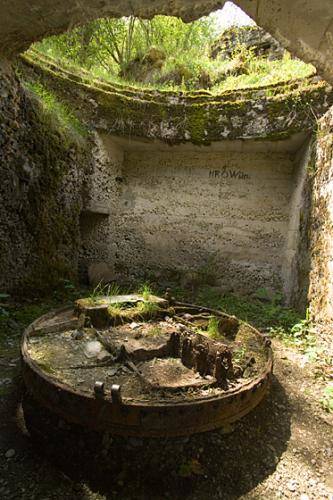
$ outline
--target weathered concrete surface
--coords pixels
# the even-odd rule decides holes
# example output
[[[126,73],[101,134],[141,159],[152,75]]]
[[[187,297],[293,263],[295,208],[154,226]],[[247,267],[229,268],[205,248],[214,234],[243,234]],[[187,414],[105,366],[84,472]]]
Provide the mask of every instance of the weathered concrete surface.
[[[116,251],[111,250],[110,260],[114,260],[116,269],[122,277],[130,276],[160,280],[170,276],[187,280],[209,280],[229,289],[242,292],[252,292],[263,286],[279,290],[285,278],[282,272],[289,224],[290,206],[295,168],[292,151],[297,143],[285,141],[284,146],[268,142],[258,143],[252,148],[233,142],[212,151],[183,145],[170,148],[164,145],[139,143],[123,140],[124,158],[120,176],[118,167],[118,206],[109,221]],[[117,138],[103,137],[104,146],[112,153]]]
[[[88,269],[90,265],[102,261],[107,262],[111,272],[115,271],[116,252],[115,237],[115,217],[118,209],[119,187],[119,179],[121,179],[121,167],[123,160],[123,150],[113,143],[109,143],[107,150],[99,134],[94,133],[94,146],[92,150],[91,170],[85,179],[85,191],[80,219],[81,246],[79,256],[79,273],[82,281],[88,282]]]
[[[75,138],[66,136],[58,125],[56,118],[44,113],[38,101],[31,96],[20,84],[11,68],[0,64],[0,252],[0,289],[22,291],[26,286],[36,291],[55,286],[63,279],[75,279],[80,245],[79,216],[82,205],[83,182],[89,162],[89,154],[84,146],[76,142]]]
[[[254,88],[223,92],[219,95],[213,95],[206,91],[188,92],[178,92],[141,89],[111,84],[97,80],[92,81],[85,73],[79,75],[59,67],[54,60],[44,56],[35,51],[30,51],[22,60],[21,71],[29,78],[40,81],[68,104],[89,127],[111,134],[128,137],[136,137],[162,140],[170,144],[189,142],[201,145],[208,145],[216,141],[245,139],[243,140],[262,139],[276,140],[288,137],[298,132],[311,131],[315,127],[316,117],[323,115],[333,102],[332,88],[317,77]]]
[[[283,272],[284,294],[287,303],[304,314],[308,305],[309,276],[311,260],[309,251],[311,243],[309,240],[311,216],[312,179],[314,167],[314,161],[313,154],[314,142],[313,137],[304,142],[303,146],[297,151],[294,162],[295,165],[292,186],[292,195],[290,205],[290,215],[283,266]]]
[[[310,310],[313,317],[318,321],[325,323],[330,323],[333,319],[333,108],[321,119],[317,137],[316,158],[315,169],[313,173],[313,186],[310,230],[308,235],[309,239],[310,255],[311,260],[309,296]]]
[[[2,152],[0,166],[2,174],[1,197],[1,287],[8,290],[26,285],[37,287],[52,286],[64,278],[76,279],[78,267],[82,278],[87,279],[88,266],[95,262],[106,262],[119,278],[133,275],[141,277],[145,272],[159,273],[175,268],[180,276],[198,270],[203,280],[214,266],[214,273],[220,282],[236,289],[253,291],[260,286],[279,287],[283,281],[282,266],[285,238],[289,222],[288,205],[292,187],[293,164],[289,154],[299,148],[307,134],[299,134],[286,141],[284,133],[279,140],[259,142],[256,130],[265,136],[266,111],[256,107],[258,129],[251,129],[251,119],[247,119],[247,129],[241,131],[236,106],[228,126],[241,132],[234,140],[212,142],[209,148],[194,146],[191,135],[182,146],[170,147],[158,133],[139,143],[127,134],[122,138],[94,132],[89,139],[88,151],[80,148],[57,128],[56,117],[44,115],[38,103],[19,83],[9,67],[1,73],[1,128]],[[119,88],[116,97],[125,105],[136,101],[140,106],[140,97],[130,89],[121,94]],[[288,114],[280,122],[283,131],[289,136],[291,123]],[[275,98],[275,112],[280,113],[279,100]],[[230,95],[230,103],[238,102],[237,95]],[[170,120],[176,105],[170,102]],[[192,99],[206,100],[207,96],[197,96]],[[249,133],[248,140],[240,139],[245,133]],[[66,90],[76,87],[71,81]],[[131,108],[127,108],[128,116],[133,116]],[[150,101],[145,99],[146,111]]]
[[[28,48],[31,43],[49,35],[63,32],[78,24],[83,24],[95,18],[109,16],[117,17],[133,14],[143,17],[151,17],[156,14],[164,14],[180,16],[185,20],[193,20],[223,6],[225,2],[221,0],[176,0],[172,2],[165,0],[156,0],[152,2],[141,0],[83,0],[79,2],[75,0],[67,1],[36,0],[29,2],[22,0],[0,0],[0,49],[3,56],[14,55]],[[234,1],[260,25],[284,45],[290,52],[304,60],[315,65],[324,78],[333,83],[333,2],[329,0],[236,0]]]

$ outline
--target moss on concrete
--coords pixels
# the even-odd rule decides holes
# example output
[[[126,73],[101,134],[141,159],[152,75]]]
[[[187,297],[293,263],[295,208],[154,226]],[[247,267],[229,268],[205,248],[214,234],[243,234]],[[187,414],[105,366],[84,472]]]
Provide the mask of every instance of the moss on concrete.
[[[4,142],[0,162],[0,170],[3,182],[0,188],[2,228],[0,242],[0,250],[2,257],[0,265],[1,276],[0,288],[24,294],[29,288],[35,292],[55,289],[63,279],[76,280],[77,262],[80,243],[79,216],[82,206],[82,186],[85,170],[89,163],[89,139],[64,126],[58,115],[56,108],[46,109],[41,99],[22,87],[10,68],[6,73],[0,73],[0,86],[3,92],[8,92],[8,98],[3,101],[2,116]]]
[[[57,66],[55,62],[35,52],[30,52],[24,56],[24,66],[26,71],[40,79],[74,109],[88,125],[118,135],[159,139],[172,144],[186,142],[202,145],[225,139],[263,139],[276,140],[285,138],[299,131],[310,130],[314,127],[316,116],[322,114],[333,102],[333,95],[326,83],[314,78],[266,86],[258,89],[249,89],[224,92],[218,96],[205,92],[181,92],[146,90],[141,90],[89,79],[87,72],[77,75]]]

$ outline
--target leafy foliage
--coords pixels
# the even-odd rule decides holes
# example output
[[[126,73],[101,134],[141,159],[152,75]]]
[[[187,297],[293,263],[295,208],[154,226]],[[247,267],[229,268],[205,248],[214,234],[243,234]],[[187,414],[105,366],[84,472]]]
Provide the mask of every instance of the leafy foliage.
[[[89,71],[93,78],[99,78],[114,82],[135,84],[141,86],[162,88],[176,90],[210,89],[214,93],[237,88],[255,87],[292,79],[307,77],[316,70],[311,66],[291,57],[287,52],[282,60],[271,61],[264,57],[257,57],[252,49],[248,49],[240,43],[236,46],[231,59],[219,56],[213,60],[210,54],[211,45],[218,35],[218,28],[215,16],[205,17],[191,23],[184,23],[181,19],[168,16],[156,16],[150,20],[144,20],[132,16],[118,19],[99,19],[65,34],[48,38],[34,45],[39,51],[56,59],[62,64],[78,71],[82,68]]]
[[[38,50],[57,59],[63,60],[91,70],[104,70],[105,76],[126,75],[126,70],[130,62],[137,57],[142,58],[151,47],[157,47],[167,56],[176,57],[187,51],[195,51],[197,58],[204,52],[208,44],[216,35],[216,28],[213,18],[203,18],[192,23],[186,24],[179,18],[163,16],[156,16],[150,21],[131,16],[126,18],[114,19],[108,18],[95,21],[62,35],[48,38],[37,44]]]

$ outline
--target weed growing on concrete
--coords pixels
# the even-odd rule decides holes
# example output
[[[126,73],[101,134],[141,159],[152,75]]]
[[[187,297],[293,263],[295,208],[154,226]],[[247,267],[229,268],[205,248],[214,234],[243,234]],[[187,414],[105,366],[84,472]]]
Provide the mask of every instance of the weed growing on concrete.
[[[91,303],[96,304],[101,298],[102,297],[110,297],[114,296],[119,295],[120,291],[120,287],[115,283],[107,284],[103,284],[103,281],[100,281],[97,285],[92,291],[88,297]]]
[[[244,359],[246,355],[246,348],[243,346],[239,348],[234,350],[233,355],[233,361],[237,364],[241,364]]]
[[[324,410],[328,412],[329,413],[333,413],[333,384],[331,383],[326,387],[324,391],[324,395],[320,402]]]
[[[143,296],[144,301],[149,301],[150,298],[153,293],[152,289],[149,283],[143,283],[139,288],[138,293]]]
[[[156,303],[144,300],[146,301],[140,302],[138,303],[137,307],[139,315],[141,315],[145,317],[152,317],[156,314],[159,309],[157,303]]]
[[[25,81],[23,85],[37,96],[42,106],[42,110],[44,111],[45,118],[64,132],[71,135],[75,139],[82,138],[87,136],[87,130],[80,121],[65,104],[58,99],[54,93],[47,89],[38,81]]]
[[[219,332],[219,321],[217,317],[215,316],[213,316],[209,318],[207,330],[208,335],[213,339],[219,339],[221,336]]]

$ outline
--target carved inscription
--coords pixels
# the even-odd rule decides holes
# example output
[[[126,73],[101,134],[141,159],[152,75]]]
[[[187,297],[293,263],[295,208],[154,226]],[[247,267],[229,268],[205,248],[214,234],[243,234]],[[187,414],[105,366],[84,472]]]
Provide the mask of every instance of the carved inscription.
[[[250,178],[250,176],[246,173],[238,169],[234,169],[228,168],[226,166],[221,169],[217,170],[211,169],[209,172],[209,178],[224,179],[229,179],[246,180]]]

